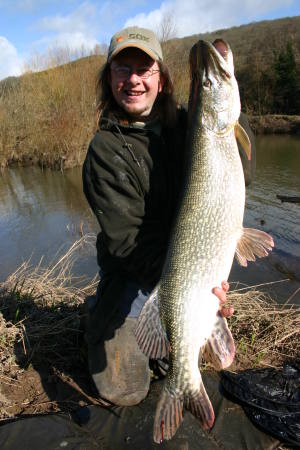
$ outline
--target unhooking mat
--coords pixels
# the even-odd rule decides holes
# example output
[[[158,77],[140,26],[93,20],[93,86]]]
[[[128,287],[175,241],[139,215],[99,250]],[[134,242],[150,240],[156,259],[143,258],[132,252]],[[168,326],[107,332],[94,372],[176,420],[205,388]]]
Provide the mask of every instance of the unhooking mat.
[[[256,428],[246,416],[241,407],[222,396],[219,391],[219,375],[214,373],[204,373],[203,379],[209,396],[214,407],[216,419],[213,429],[209,432],[203,431],[196,420],[189,412],[185,412],[183,422],[174,437],[169,441],[165,441],[161,444],[155,444],[152,437],[154,414],[156,405],[163,382],[152,383],[150,392],[147,398],[137,406],[129,407],[113,407],[109,409],[96,406],[83,407],[76,411],[72,417],[60,414],[33,417],[15,421],[0,426],[0,450],[7,450],[94,450],[98,449],[115,450],[148,450],[157,448],[175,450],[197,450],[201,449],[210,450],[270,450],[278,448],[280,442]]]

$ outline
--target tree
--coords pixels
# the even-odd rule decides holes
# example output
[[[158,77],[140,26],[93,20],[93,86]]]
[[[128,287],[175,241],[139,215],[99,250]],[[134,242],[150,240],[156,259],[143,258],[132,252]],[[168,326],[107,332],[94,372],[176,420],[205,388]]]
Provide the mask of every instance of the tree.
[[[274,70],[275,74],[274,97],[274,106],[276,113],[296,114],[299,110],[299,98],[300,92],[297,80],[297,68],[293,48],[291,42],[287,42],[286,47],[278,53],[274,53]]]
[[[274,75],[271,67],[267,64],[263,55],[256,46],[253,46],[247,57],[246,63],[241,69],[237,69],[236,76],[239,86],[242,108],[247,114],[261,115],[271,113],[273,107]]]
[[[177,32],[176,28],[176,22],[174,12],[170,10],[164,13],[157,29],[157,34],[160,41],[163,45],[167,40],[173,39],[172,38],[176,37]]]

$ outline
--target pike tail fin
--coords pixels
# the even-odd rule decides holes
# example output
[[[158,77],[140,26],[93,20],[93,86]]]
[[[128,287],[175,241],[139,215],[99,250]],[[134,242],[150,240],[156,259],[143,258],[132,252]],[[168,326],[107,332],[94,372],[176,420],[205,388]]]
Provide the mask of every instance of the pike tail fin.
[[[162,443],[164,439],[168,440],[172,438],[176,432],[183,419],[182,411],[183,409],[183,402],[181,398],[176,396],[175,394],[171,394],[166,388],[164,388],[156,409],[154,424],[153,438],[156,443]]]
[[[200,424],[203,429],[209,429],[213,427],[215,417],[213,408],[204,386],[204,385],[201,379],[200,387],[198,391],[193,392],[189,395],[185,396],[184,403],[185,408],[191,412],[198,420]]]
[[[201,379],[199,390],[186,394],[182,397],[179,397],[169,392],[167,388],[164,388],[160,399],[157,406],[154,423],[154,429],[153,438],[156,443],[162,443],[164,439],[169,440],[174,436],[183,419],[183,413],[182,415],[183,406],[193,414],[198,420],[203,429],[209,429],[213,426],[214,420],[214,411]]]

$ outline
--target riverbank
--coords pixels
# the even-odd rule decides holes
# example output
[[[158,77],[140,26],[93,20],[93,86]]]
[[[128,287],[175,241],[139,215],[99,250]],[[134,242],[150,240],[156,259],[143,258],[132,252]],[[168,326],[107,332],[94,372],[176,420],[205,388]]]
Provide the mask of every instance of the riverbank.
[[[300,135],[300,115],[272,115],[268,114],[259,116],[258,115],[248,116],[249,122],[252,129],[256,134],[296,134]]]
[[[38,165],[43,168],[51,168],[57,170],[64,170],[82,165],[87,150],[88,144],[95,130],[95,122],[91,125],[92,117],[90,116],[90,124],[84,131],[84,124],[76,123],[76,133],[71,137],[72,145],[67,143],[67,137],[73,133],[67,133],[66,140],[64,136],[56,136],[57,142],[49,138],[49,146],[45,141],[41,149],[36,144],[32,147],[33,132],[28,136],[17,136],[17,140],[14,146],[10,145],[10,151],[2,152],[0,144],[0,167],[3,169],[7,167]],[[255,134],[300,134],[300,116],[276,115],[265,115],[263,116],[248,116],[250,125]],[[55,125],[51,130],[55,133]],[[77,135],[78,139],[74,139]],[[3,134],[2,139],[5,139]],[[1,147],[4,148],[4,143]]]
[[[95,292],[97,282],[93,279],[86,283],[84,288],[75,287],[76,279],[70,278],[70,269],[76,253],[86,242],[84,236],[62,257],[50,267],[44,268],[40,265],[33,267],[24,264],[4,282],[0,284],[0,350],[1,356],[0,379],[0,421],[29,414],[39,414],[57,411],[71,412],[81,406],[89,404],[103,404],[96,394],[88,372],[86,347],[83,335],[84,311],[84,299]],[[265,367],[281,367],[284,360],[296,358],[300,352],[300,308],[295,305],[288,304],[281,306],[260,291],[246,288],[228,293],[228,302],[234,305],[235,311],[233,318],[228,321],[236,344],[236,358],[230,370]]]

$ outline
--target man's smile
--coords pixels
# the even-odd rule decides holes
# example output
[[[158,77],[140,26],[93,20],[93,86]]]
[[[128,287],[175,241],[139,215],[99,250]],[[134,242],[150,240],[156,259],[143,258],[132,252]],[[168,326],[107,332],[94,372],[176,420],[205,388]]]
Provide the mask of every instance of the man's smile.
[[[140,96],[145,93],[143,92],[145,91],[136,91],[126,90],[124,91],[127,96]]]

